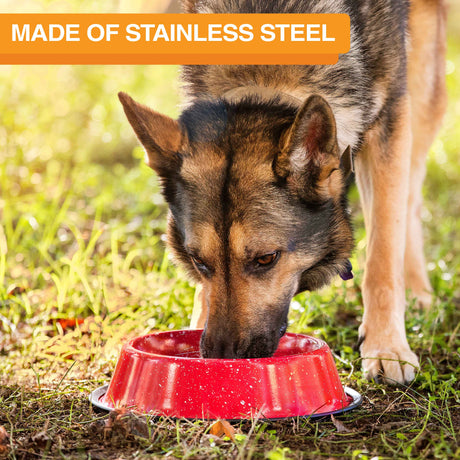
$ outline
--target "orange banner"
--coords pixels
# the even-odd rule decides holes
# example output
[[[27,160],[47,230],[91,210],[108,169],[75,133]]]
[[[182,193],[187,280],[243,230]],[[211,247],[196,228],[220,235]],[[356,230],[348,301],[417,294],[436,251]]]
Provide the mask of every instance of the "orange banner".
[[[332,64],[338,61],[338,55],[348,52],[350,44],[350,23],[348,15],[339,14],[126,14],[0,14],[0,64]]]

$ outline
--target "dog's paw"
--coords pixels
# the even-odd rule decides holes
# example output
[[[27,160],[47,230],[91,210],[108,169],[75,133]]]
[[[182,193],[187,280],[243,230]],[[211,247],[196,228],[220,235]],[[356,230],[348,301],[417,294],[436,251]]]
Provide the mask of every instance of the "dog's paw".
[[[416,372],[419,366],[418,358],[410,349],[408,345],[402,343],[398,345],[394,344],[391,340],[373,340],[368,336],[363,338],[360,349],[362,358],[362,365],[364,376],[368,379],[374,379],[376,382],[382,380],[387,383],[392,385],[401,384],[406,384],[414,380]]]

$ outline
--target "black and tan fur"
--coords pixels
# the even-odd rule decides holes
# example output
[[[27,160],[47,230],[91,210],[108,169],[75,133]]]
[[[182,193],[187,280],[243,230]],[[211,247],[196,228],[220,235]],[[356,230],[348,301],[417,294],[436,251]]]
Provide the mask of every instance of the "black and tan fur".
[[[421,186],[425,171],[423,159],[439,126],[446,102],[443,74],[445,8],[443,0],[392,1],[388,0],[185,0],[186,13],[348,13],[351,19],[351,50],[332,66],[185,66],[182,73],[186,96],[185,109],[177,122],[133,101],[128,95],[119,94],[129,120],[147,152],[150,166],[159,174],[170,210],[168,236],[173,252],[202,286],[191,325],[205,328],[201,346],[204,357],[256,357],[272,355],[285,329],[290,300],[299,291],[317,289],[345,270],[352,248],[352,237],[346,201],[346,179],[349,172],[349,154],[353,153],[368,237],[367,263],[363,284],[364,315],[360,331],[363,368],[369,377],[383,376],[389,382],[412,381],[418,361],[407,342],[404,325],[405,286],[426,305],[430,299],[430,286],[425,272],[420,218]]]

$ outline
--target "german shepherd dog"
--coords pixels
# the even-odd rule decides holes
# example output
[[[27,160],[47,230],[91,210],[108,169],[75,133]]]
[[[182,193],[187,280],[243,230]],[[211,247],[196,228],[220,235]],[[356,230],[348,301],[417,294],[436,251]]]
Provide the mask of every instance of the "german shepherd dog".
[[[347,276],[353,243],[346,193],[346,180],[353,159],[367,229],[367,258],[362,289],[364,313],[359,331],[363,370],[368,378],[381,378],[392,384],[412,381],[419,361],[408,345],[405,329],[405,288],[409,288],[422,304],[431,304],[431,290],[425,266],[420,216],[422,183],[425,173],[424,159],[439,127],[446,103],[444,71],[446,5],[440,0],[184,0],[186,13],[347,13],[351,20],[351,48],[335,65],[287,66],[264,65],[184,66],[182,72],[186,96],[185,108],[177,121],[141,105],[123,93],[119,93],[126,115],[148,156],[148,162],[160,178],[165,199],[169,205],[168,240],[175,256],[202,287],[195,301],[191,327],[202,327],[201,354],[208,358],[248,358],[272,356],[286,328],[290,299],[301,291],[318,289],[337,275]]]

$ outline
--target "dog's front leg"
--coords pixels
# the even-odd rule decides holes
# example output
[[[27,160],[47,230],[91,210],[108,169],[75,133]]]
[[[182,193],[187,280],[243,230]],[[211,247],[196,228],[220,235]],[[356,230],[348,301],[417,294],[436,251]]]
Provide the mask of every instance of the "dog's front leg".
[[[364,306],[363,321],[359,330],[363,371],[368,378],[383,377],[387,383],[403,383],[413,380],[418,362],[417,356],[411,351],[407,341],[405,329],[405,306],[404,259],[411,144],[410,100],[408,96],[402,98],[394,109],[390,125],[377,124],[367,133],[365,145],[357,157],[356,166],[356,173],[365,219],[367,238],[367,260],[362,290]]]
[[[194,299],[194,303],[193,308],[190,325],[190,329],[200,329],[204,328],[206,322],[207,314],[207,306],[205,305],[202,285],[200,283],[196,288]]]

